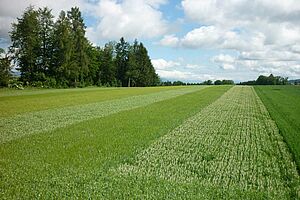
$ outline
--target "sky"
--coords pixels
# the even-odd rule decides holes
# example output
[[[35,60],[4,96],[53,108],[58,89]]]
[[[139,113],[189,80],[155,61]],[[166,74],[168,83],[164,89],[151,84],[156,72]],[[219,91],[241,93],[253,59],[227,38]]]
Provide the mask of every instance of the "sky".
[[[122,37],[131,42],[136,38],[146,46],[153,65],[160,77],[164,80],[178,80],[190,82],[200,82],[205,80],[230,79],[237,82],[257,79],[260,74],[265,75],[273,74],[296,79],[300,78],[300,0],[294,0],[180,0],[40,0],[0,0],[0,47],[5,48],[10,45],[9,32],[11,28],[11,23],[21,16],[26,7],[33,4],[36,8],[46,6],[51,9],[56,18],[61,10],[68,10],[73,6],[78,6],[82,12],[86,26],[86,36],[95,45],[102,45],[111,40],[118,40]]]

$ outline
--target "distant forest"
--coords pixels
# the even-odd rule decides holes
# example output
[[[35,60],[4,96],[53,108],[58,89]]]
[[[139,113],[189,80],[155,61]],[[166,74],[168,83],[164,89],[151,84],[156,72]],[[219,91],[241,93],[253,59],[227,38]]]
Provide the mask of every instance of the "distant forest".
[[[275,76],[272,74],[268,75],[270,76],[265,76],[261,75],[256,79],[258,80],[249,81],[245,82],[241,82],[240,85],[286,85],[290,84],[287,77]]]
[[[129,44],[122,37],[119,42],[109,42],[103,47],[94,47],[85,35],[85,31],[86,27],[80,11],[78,7],[73,7],[69,12],[62,11],[57,19],[54,23],[54,17],[48,7],[36,9],[31,6],[26,9],[21,17],[12,26],[12,30],[10,33],[12,44],[5,56],[1,58],[1,85],[6,87],[9,83],[10,60],[14,62],[20,72],[20,76],[19,80],[26,86],[51,87],[82,87],[91,85],[106,86],[154,86],[159,84],[160,80],[153,67],[146,48],[143,44],[135,40],[133,44]]]

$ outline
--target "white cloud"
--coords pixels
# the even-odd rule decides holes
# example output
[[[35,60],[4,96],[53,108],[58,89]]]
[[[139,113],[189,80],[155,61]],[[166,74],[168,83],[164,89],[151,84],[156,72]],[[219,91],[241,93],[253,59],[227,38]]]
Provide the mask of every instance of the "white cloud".
[[[0,0],[0,38],[7,40],[9,39],[8,33],[11,29],[11,24],[14,19],[21,16],[26,7],[33,4],[36,8],[48,6],[52,10],[54,15],[57,16],[61,10],[70,10],[71,7],[76,6],[80,7],[81,11],[87,16],[89,15],[95,19],[95,24],[87,28],[87,37],[95,43],[99,43],[99,40],[105,40],[118,39],[123,36],[127,39],[144,38],[150,38],[163,35],[168,31],[168,22],[164,20],[162,12],[159,10],[160,6],[167,3],[167,0],[125,0],[121,1],[117,0],[68,0],[53,1],[47,0],[27,0],[23,1],[15,0]]]
[[[186,63],[185,68],[190,69],[198,69],[202,67],[203,66],[200,66],[196,64],[187,64]]]
[[[185,21],[191,20],[199,24],[199,27],[186,33],[186,35],[179,39],[180,47],[205,49],[207,48],[219,50],[235,50],[240,56],[233,60],[227,56],[222,54],[216,57],[212,58],[212,61],[224,69],[230,69],[245,68],[252,71],[259,72],[275,72],[281,75],[287,75],[299,78],[300,74],[298,68],[300,64],[300,4],[298,0],[258,0],[252,1],[242,0],[230,0],[226,1],[220,0],[208,0],[204,1],[194,0],[183,0],[181,4],[186,17]]]
[[[284,60],[279,58],[275,55],[267,56],[268,52],[253,52],[253,55],[248,55],[244,52],[243,54],[236,57],[229,55],[222,54],[212,57],[211,61],[215,63],[223,69],[226,70],[230,70],[237,69],[242,70],[246,72],[250,70],[250,71],[261,74],[267,75],[271,73],[292,78],[294,77],[298,77],[300,72],[300,65],[299,60],[296,60],[288,58]]]
[[[130,0],[119,1],[113,0],[100,0],[98,4],[94,6],[91,12],[99,19],[97,24],[93,28],[88,30],[90,36],[97,40],[106,39],[118,39],[123,36],[123,37],[131,39],[138,38],[150,38],[163,35],[167,32],[168,28],[168,23],[163,19],[163,15],[158,9],[160,5],[166,3],[166,1],[160,0],[138,0],[140,1]]]
[[[224,29],[211,25],[209,26],[203,26],[199,28],[194,29],[189,32],[183,37],[179,38],[174,35],[166,35],[159,43],[164,46],[175,47],[180,47],[196,49],[198,48],[221,49],[231,49],[239,51],[252,50],[259,50],[264,48],[265,35],[259,32],[252,32],[251,34],[243,32],[239,32],[237,31]]]
[[[163,59],[152,59],[152,61],[151,61],[155,69],[160,70],[174,67],[179,66],[180,66],[180,63],[179,62],[171,61],[167,61]]]
[[[233,77],[227,77],[223,75],[216,75],[204,73],[199,73],[181,70],[173,70],[169,69],[171,70],[157,70],[158,75],[164,80],[168,80],[173,81],[178,80],[186,82],[202,82],[206,80],[210,80],[214,81],[217,80],[230,79]]]
[[[189,32],[185,35],[181,41],[182,45],[185,47],[195,48],[202,47],[215,47],[215,44],[217,44],[221,38],[222,37],[219,30],[214,26],[202,26],[202,27],[195,29]]]
[[[212,58],[212,61],[218,64],[222,69],[227,70],[231,70],[235,69],[235,58],[229,55],[219,54],[221,55],[216,56]]]
[[[9,35],[9,31],[11,31],[11,23],[17,20],[16,19],[16,18],[21,16],[24,10],[31,5],[35,6],[36,8],[43,7],[47,7],[53,10],[52,11],[53,15],[58,16],[59,12],[62,10],[70,10],[71,7],[76,6],[81,8],[81,10],[86,10],[87,5],[84,0],[62,0],[58,1],[42,0],[37,1],[35,0],[22,0],[24,1],[16,0],[1,0],[0,3],[0,46],[4,47],[8,46],[10,42]]]
[[[175,60],[177,61],[170,60],[166,60],[161,58],[159,59],[152,59],[152,63],[156,70],[156,71],[161,78],[165,80],[172,80],[191,81],[198,82],[209,79],[213,79],[213,77],[207,73],[203,73],[205,68],[204,66],[201,66],[197,64],[186,63],[184,59],[180,57]]]
[[[170,35],[166,35],[161,39],[159,43],[163,46],[176,47],[179,45],[179,39],[177,36],[176,38],[174,34]]]
[[[196,64],[186,63],[184,59],[182,58],[177,58],[176,61],[170,60],[167,61],[167,60],[160,58],[158,59],[152,59],[152,61],[151,61],[155,69],[159,70],[163,70],[178,69],[178,68],[192,70],[197,70],[205,68],[205,66],[203,66]]]
[[[157,70],[158,75],[162,78],[164,79],[173,80],[191,80],[191,79],[193,75],[191,72],[182,71],[176,70]]]
[[[181,4],[183,9],[185,13],[188,18],[193,20],[202,24],[216,24],[224,26],[238,26],[242,24],[246,24],[255,21],[282,22],[288,21],[295,22],[299,22],[300,20],[299,15],[300,5],[298,0],[284,0],[286,1],[278,0],[257,0],[253,1],[241,0],[208,0],[204,1],[194,0],[183,0]]]

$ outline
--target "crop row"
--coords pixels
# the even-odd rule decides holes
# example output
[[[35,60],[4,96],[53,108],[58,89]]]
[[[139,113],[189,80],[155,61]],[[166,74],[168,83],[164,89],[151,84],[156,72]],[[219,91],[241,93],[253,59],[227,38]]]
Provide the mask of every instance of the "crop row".
[[[0,143],[6,142],[23,136],[41,132],[48,131],[83,121],[98,117],[102,117],[122,111],[128,110],[148,105],[160,101],[172,98],[200,90],[206,87],[192,87],[186,88],[159,92],[143,95],[138,95],[120,99],[74,106],[59,108],[28,113],[6,118],[0,118]]]
[[[299,190],[299,176],[290,154],[278,130],[261,101],[256,94],[252,87],[242,87],[236,86],[231,89],[220,98],[168,134],[156,141],[148,148],[139,153],[133,161],[125,163],[112,171],[113,181],[119,185],[129,185],[122,191],[127,191],[129,196],[136,195],[148,198],[154,198],[165,192],[174,197],[181,194],[185,198],[189,197],[194,198],[203,195],[203,199],[213,195],[221,197],[238,198],[249,198],[253,196],[257,198],[287,199],[300,197]],[[117,188],[113,183],[110,188]],[[156,184],[162,184],[158,188]],[[116,192],[112,193],[117,197]],[[165,199],[171,196],[164,196]]]

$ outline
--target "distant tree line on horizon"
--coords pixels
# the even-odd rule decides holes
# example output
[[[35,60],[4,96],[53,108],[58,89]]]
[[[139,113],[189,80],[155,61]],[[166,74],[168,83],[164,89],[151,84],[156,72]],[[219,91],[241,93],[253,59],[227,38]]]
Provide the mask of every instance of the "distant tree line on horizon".
[[[207,80],[203,82],[190,83],[189,81],[188,83],[180,81],[163,81],[159,84],[162,86],[172,86],[189,85],[233,85],[234,83],[234,81],[232,80],[218,80],[214,81],[210,80]]]
[[[271,74],[268,76],[260,75],[256,80],[244,82],[241,82],[238,84],[243,85],[288,85],[289,83],[288,79],[287,77],[275,76],[272,74]]]
[[[133,44],[129,44],[122,37],[119,42],[110,42],[101,47],[94,47],[88,40],[85,35],[85,25],[80,11],[78,7],[73,7],[69,12],[61,11],[57,20],[54,23],[54,17],[48,7],[36,9],[32,6],[26,9],[21,17],[16,22],[12,24],[12,30],[10,33],[12,43],[5,57],[1,58],[1,70],[0,70],[1,86],[7,86],[9,83],[11,66],[9,61],[14,61],[15,65],[20,72],[20,76],[19,80],[26,86],[65,87],[82,87],[91,85],[106,86],[154,86],[159,84],[160,80],[150,60],[146,47],[141,43],[135,40]],[[6,78],[1,77],[2,73]]]
[[[298,80],[289,81],[287,77],[275,76],[272,74],[271,74],[268,76],[260,75],[257,79],[252,81],[242,82],[238,83],[238,85],[285,85],[292,84],[296,85],[300,83],[300,79]],[[235,84],[233,80],[214,80],[216,81],[209,80],[205,80],[205,81],[197,83],[187,83],[180,81],[165,81],[160,83],[160,85],[165,86],[187,85],[233,85]]]

